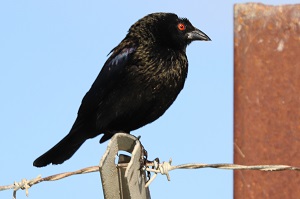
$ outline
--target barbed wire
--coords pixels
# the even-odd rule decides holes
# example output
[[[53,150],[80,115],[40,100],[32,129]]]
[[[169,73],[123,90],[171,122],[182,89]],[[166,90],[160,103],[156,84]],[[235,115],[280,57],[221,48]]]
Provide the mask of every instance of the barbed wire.
[[[145,187],[148,187],[155,178],[156,178],[158,173],[162,173],[160,174],[165,175],[170,182],[170,178],[169,171],[177,169],[191,169],[212,168],[218,169],[237,170],[249,170],[270,171],[282,171],[287,170],[300,171],[300,167],[297,167],[285,165],[254,165],[248,166],[244,165],[232,164],[220,163],[222,164],[207,164],[197,163],[183,164],[175,166],[171,166],[172,160],[171,158],[168,162],[164,162],[160,164],[156,161],[154,161],[150,164],[146,166],[150,166],[155,167],[151,169],[150,167],[145,168],[145,170],[150,172],[154,172],[154,174],[146,184]]]
[[[155,161],[147,163],[144,170],[149,172],[153,172],[154,174],[146,184],[145,187],[148,187],[151,183],[156,178],[158,173],[160,173],[167,176],[168,181],[170,181],[169,171],[177,169],[191,169],[212,168],[218,169],[237,170],[248,170],[271,171],[283,171],[285,170],[300,171],[300,167],[297,167],[285,165],[252,165],[250,166],[234,164],[228,164],[224,163],[218,164],[209,164],[197,163],[183,164],[175,166],[171,166],[172,160],[171,158],[168,162],[164,162],[160,164],[158,161]],[[10,185],[0,186],[0,191],[8,190],[13,188],[13,199],[16,199],[16,192],[20,189],[25,190],[26,196],[29,194],[28,189],[32,186],[41,182],[46,181],[54,181],[58,180],[74,175],[89,173],[94,172],[99,172],[99,166],[93,166],[87,167],[82,169],[71,172],[66,172],[53,175],[42,178],[40,175],[33,179],[29,180],[23,179],[19,182],[15,182]]]
[[[89,167],[78,170],[71,172],[66,172],[57,174],[42,178],[41,175],[40,175],[33,179],[29,180],[25,179],[25,178],[18,182],[15,181],[13,184],[4,186],[0,186],[0,191],[11,189],[13,189],[13,199],[16,199],[16,192],[20,189],[25,190],[26,195],[27,197],[29,193],[28,190],[29,188],[34,185],[44,181],[54,181],[62,179],[73,175],[89,173],[99,171],[99,166],[92,166],[90,167]]]

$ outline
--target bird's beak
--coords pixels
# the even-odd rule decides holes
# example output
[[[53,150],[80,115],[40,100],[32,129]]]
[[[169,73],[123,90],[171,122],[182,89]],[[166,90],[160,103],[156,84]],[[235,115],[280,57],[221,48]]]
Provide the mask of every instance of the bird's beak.
[[[192,31],[188,33],[187,32],[187,36],[188,40],[194,41],[195,40],[210,41],[212,40],[205,34],[205,33],[200,30],[196,28],[194,28],[196,29]]]

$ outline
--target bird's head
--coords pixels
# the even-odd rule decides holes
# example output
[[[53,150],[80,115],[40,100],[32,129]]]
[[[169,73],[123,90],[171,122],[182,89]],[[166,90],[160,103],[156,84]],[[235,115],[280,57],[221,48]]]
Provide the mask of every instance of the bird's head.
[[[163,47],[177,49],[185,50],[186,46],[192,42],[196,40],[209,41],[211,40],[206,34],[193,26],[188,19],[184,18],[179,18],[176,14],[170,13],[154,13],[146,16],[141,19],[131,26],[128,34],[137,37],[140,42],[149,43],[155,43]]]

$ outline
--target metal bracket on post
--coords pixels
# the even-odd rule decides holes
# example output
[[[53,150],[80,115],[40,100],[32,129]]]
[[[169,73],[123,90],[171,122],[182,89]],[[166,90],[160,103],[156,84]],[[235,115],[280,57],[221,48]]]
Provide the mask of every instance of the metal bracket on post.
[[[146,178],[145,171],[140,170],[141,164],[140,160],[143,155],[143,149],[139,139],[129,134],[123,133],[116,133],[112,138],[108,145],[107,149],[100,162],[99,169],[102,182],[103,191],[105,199],[150,199],[150,193],[148,188],[145,188]],[[126,158],[119,157],[118,165],[115,164],[115,159],[119,151],[125,151],[131,154],[131,158]]]

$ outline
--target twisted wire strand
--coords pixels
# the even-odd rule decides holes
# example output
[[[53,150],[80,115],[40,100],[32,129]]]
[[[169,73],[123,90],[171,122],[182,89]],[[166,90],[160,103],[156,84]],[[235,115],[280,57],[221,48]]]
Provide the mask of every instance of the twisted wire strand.
[[[234,164],[223,164],[225,163],[217,164],[213,164],[193,163],[177,165],[175,166],[171,165],[172,161],[171,159],[167,162],[159,163],[156,161],[149,163],[145,166],[144,170],[155,173],[146,184],[145,187],[148,187],[151,183],[156,178],[158,173],[161,173],[162,175],[166,175],[168,180],[170,181],[170,177],[169,172],[176,169],[191,169],[212,168],[218,169],[237,170],[249,170],[272,171],[283,171],[285,170],[300,171],[300,167],[297,167],[285,165],[252,165],[250,166]],[[44,181],[54,181],[58,180],[74,175],[89,173],[94,172],[99,172],[99,166],[91,166],[71,172],[66,172],[53,175],[42,178],[40,175],[35,178],[31,179],[32,180],[23,179],[19,182],[15,182],[10,185],[0,186],[0,191],[8,190],[13,188],[13,199],[16,199],[16,192],[20,189],[25,190],[27,197],[28,195],[28,189],[32,186],[36,184],[40,183]],[[149,168],[153,166],[155,168]]]

